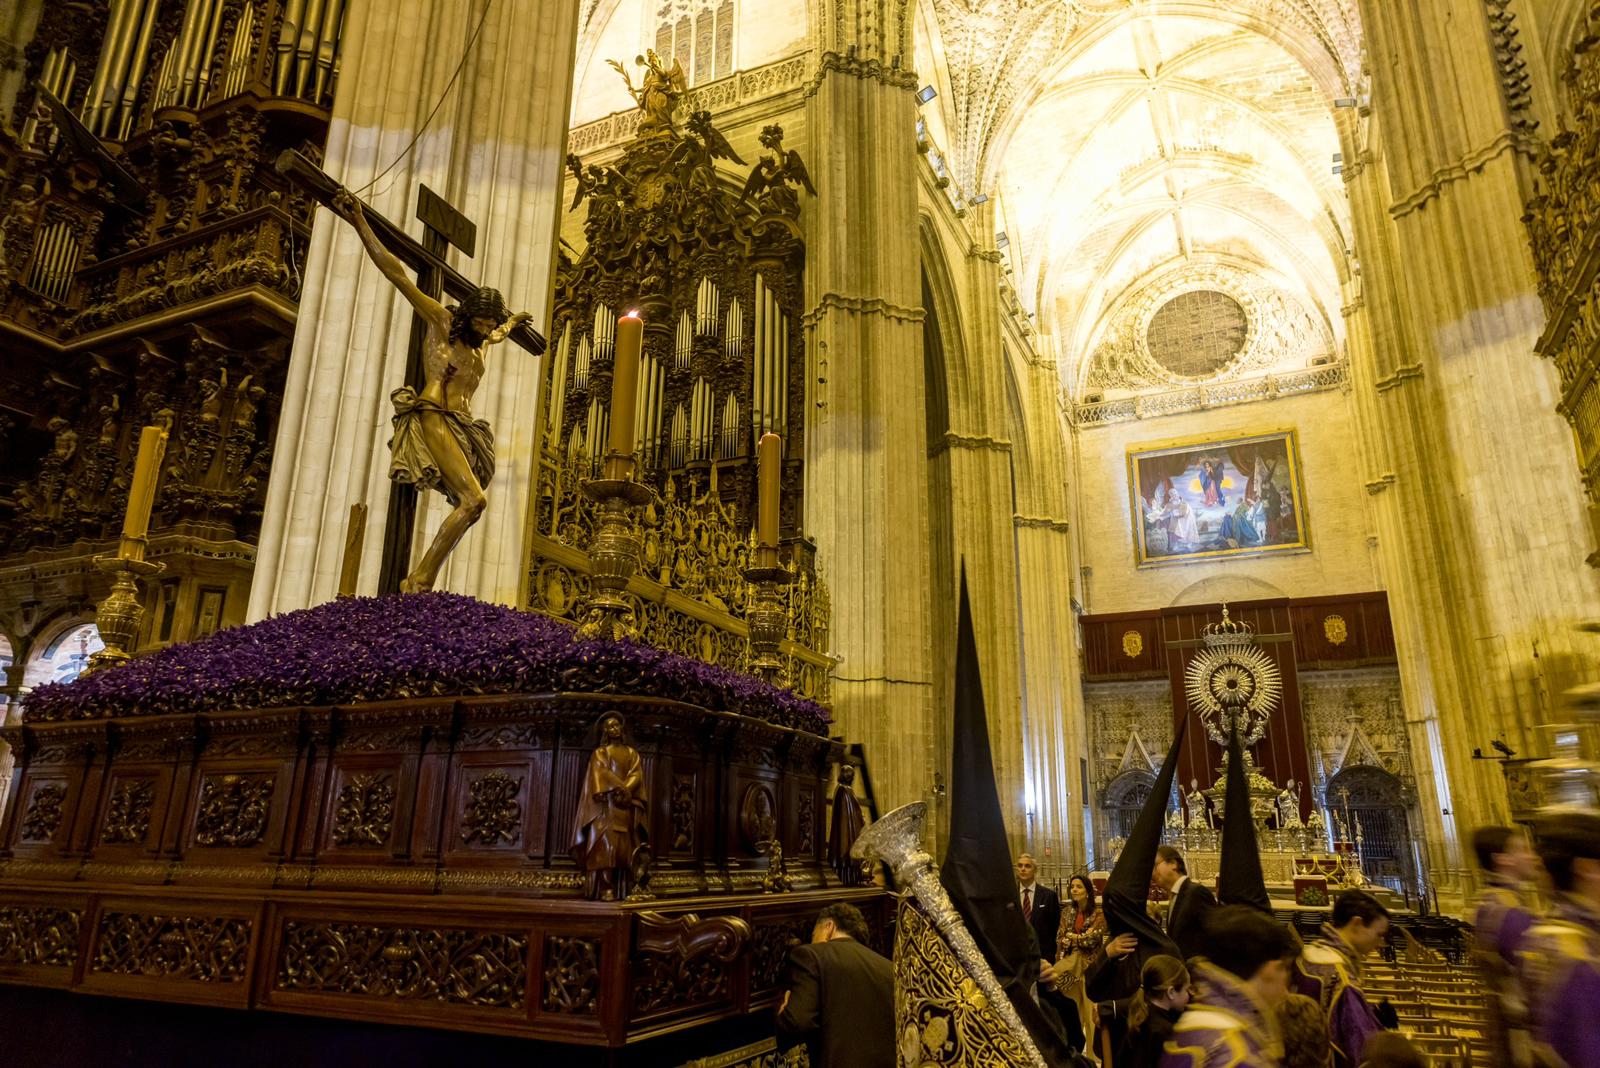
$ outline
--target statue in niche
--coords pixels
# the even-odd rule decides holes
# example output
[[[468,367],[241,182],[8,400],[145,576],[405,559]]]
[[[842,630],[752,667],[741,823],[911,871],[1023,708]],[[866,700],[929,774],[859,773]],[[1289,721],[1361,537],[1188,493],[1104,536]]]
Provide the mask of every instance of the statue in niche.
[[[1198,780],[1191,778],[1190,790],[1185,797],[1188,808],[1188,827],[1198,829],[1212,829],[1212,822],[1207,806],[1207,799],[1199,789]]]
[[[587,875],[589,899],[622,901],[649,870],[645,816],[648,807],[640,754],[625,741],[623,719],[615,713],[608,713],[599,721],[600,742],[591,754],[576,812],[571,855]]]
[[[1278,828],[1282,830],[1300,826],[1300,788],[1292,777],[1278,796],[1277,801]]]
[[[614,60],[607,60],[624,78],[629,92],[644,115],[640,119],[638,132],[641,137],[653,132],[672,133],[674,129],[672,118],[679,100],[687,91],[686,76],[679,60],[675,58],[671,70],[666,69],[661,59],[653,49],[648,49],[644,56],[636,56],[635,64],[646,69],[640,84],[636,89],[624,65]]]
[[[827,852],[827,859],[843,886],[858,886],[862,873],[860,863],[851,857],[851,850],[865,825],[865,818],[853,788],[855,765],[847,763],[841,765],[832,804]]]
[[[494,474],[494,440],[488,421],[471,417],[470,401],[484,374],[487,348],[504,340],[520,324],[532,317],[528,311],[510,315],[499,290],[480,288],[457,307],[448,309],[418,288],[401,262],[380,243],[364,218],[359,200],[343,189],[335,198],[332,209],[354,226],[377,269],[404,295],[427,326],[422,355],[426,381],[420,393],[408,384],[391,392],[394,434],[390,441],[391,479],[442,492],[453,507],[421,559],[401,583],[401,593],[431,591],[445,560],[469,528],[479,520],[486,506],[485,488]]]

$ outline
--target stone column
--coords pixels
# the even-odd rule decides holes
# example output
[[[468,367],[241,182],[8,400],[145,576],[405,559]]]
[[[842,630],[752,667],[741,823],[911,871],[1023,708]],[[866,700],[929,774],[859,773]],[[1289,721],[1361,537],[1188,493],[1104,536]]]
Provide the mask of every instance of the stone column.
[[[945,761],[935,745],[931,679],[926,455],[916,194],[915,81],[909,71],[911,16],[905,0],[815,0],[810,11],[817,73],[807,91],[806,116],[817,199],[807,212],[806,333],[810,420],[807,433],[806,524],[819,545],[819,563],[833,596],[832,641],[840,660],[832,683],[838,732],[865,745],[879,803],[883,809],[930,796],[934,773]]]
[[[454,86],[445,91],[484,9],[476,0],[406,1],[389,5],[354,5],[347,14],[325,170],[415,237],[423,231],[414,218],[418,185],[424,183],[450,200],[478,225],[477,253],[471,261],[452,252],[452,263],[471,279],[500,289],[513,309],[531,311],[541,332],[547,331],[566,128],[573,72],[578,0],[541,0],[537,20],[512,5],[494,5]],[[321,210],[310,246],[250,604],[250,620],[327,601],[336,593],[349,505],[365,500],[370,510],[358,590],[375,593],[386,517],[391,390],[402,384],[412,310],[368,262],[353,229]],[[538,376],[536,360],[512,344],[493,348],[473,409],[495,428],[497,467],[486,512],[452,556],[438,587],[514,604],[522,566]],[[442,496],[424,494],[420,506],[412,559],[433,535],[446,510]],[[443,103],[409,153],[405,150],[443,95]]]
[[[1364,123],[1345,119],[1345,155],[1363,277],[1350,302],[1352,364],[1370,491],[1375,498],[1380,558],[1395,624],[1413,750],[1434,875],[1446,893],[1467,891],[1470,865],[1461,844],[1475,825],[1506,818],[1504,783],[1496,763],[1472,760],[1471,751],[1500,736],[1525,753],[1540,745],[1536,725],[1551,718],[1553,693],[1590,675],[1594,643],[1571,629],[1572,622],[1600,613],[1600,582],[1583,561],[1589,550],[1582,493],[1568,431],[1555,411],[1555,373],[1532,353],[1544,321],[1520,212],[1527,175],[1523,144],[1506,111],[1484,18],[1447,0],[1400,4],[1363,0],[1369,54],[1384,59],[1373,75],[1371,116]]]
[[[931,497],[948,496],[949,542],[933,537],[931,551],[951,554],[933,573],[958,579],[965,568],[977,639],[996,783],[1014,850],[1029,846],[1043,799],[1030,786],[1024,755],[1024,723],[1021,691],[1016,542],[1010,517],[1013,512],[1013,458],[1005,364],[999,315],[999,254],[992,246],[995,228],[992,204],[968,209],[964,220],[945,215],[947,237],[942,250],[928,254],[960,256],[952,278],[934,278],[936,321],[940,330],[948,430],[929,426],[928,457]],[[943,589],[936,580],[931,596],[948,599],[948,607],[933,604],[935,664],[953,661],[957,604],[955,591]],[[935,204],[934,211],[943,213],[947,205]]]
[[[1012,357],[1026,423],[1012,432],[1017,499],[1013,516],[1019,610],[1025,758],[1036,810],[1030,843],[1038,857],[1047,843],[1063,875],[1091,861],[1092,810],[1084,805],[1087,780],[1081,760],[1091,757],[1077,643],[1078,623],[1073,605],[1077,559],[1068,521],[1071,445],[1059,408],[1060,380],[1056,366],[1022,342]]]

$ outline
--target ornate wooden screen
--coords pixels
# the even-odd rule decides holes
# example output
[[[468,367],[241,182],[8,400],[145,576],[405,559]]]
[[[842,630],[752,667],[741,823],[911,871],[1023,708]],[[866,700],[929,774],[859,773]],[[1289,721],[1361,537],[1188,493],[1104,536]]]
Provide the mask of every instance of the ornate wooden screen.
[[[784,437],[781,521],[784,555],[797,576],[785,593],[789,624],[784,649],[789,684],[808,697],[826,701],[828,597],[814,570],[814,546],[804,538],[801,505],[805,386],[801,314],[804,250],[800,239],[798,191],[811,185],[797,153],[783,149],[781,127],[769,126],[760,135],[766,151],[738,190],[715,162],[743,163],[704,111],[695,112],[680,131],[671,113],[683,85],[652,56],[643,87],[634,92],[643,112],[637,136],[614,166],[587,166],[569,156],[575,208],[587,200],[586,247],[574,260],[563,251],[544,382],[526,606],[571,619],[587,591],[595,507],[578,492],[581,480],[598,473],[608,435],[615,320],[635,310],[646,319],[634,442],[640,477],[661,499],[642,513],[643,559],[630,587],[641,632],[652,644],[735,668],[745,668],[747,585],[742,577],[751,550],[756,488],[755,442],[768,430]]]

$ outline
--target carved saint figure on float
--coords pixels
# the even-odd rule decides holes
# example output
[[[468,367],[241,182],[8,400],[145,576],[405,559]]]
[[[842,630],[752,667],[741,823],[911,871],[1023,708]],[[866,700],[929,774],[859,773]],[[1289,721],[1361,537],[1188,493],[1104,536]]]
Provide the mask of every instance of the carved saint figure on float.
[[[647,835],[644,824],[647,800],[640,753],[626,742],[622,717],[610,712],[599,721],[600,742],[591,755],[575,817],[573,845],[569,851],[588,878],[588,897],[600,900],[623,900],[629,895],[636,873],[648,870]]]

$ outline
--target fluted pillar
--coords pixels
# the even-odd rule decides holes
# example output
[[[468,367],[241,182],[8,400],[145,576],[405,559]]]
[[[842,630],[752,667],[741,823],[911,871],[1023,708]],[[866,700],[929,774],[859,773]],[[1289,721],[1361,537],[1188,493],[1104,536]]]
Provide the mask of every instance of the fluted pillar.
[[[1376,508],[1380,556],[1396,629],[1410,733],[1432,870],[1446,892],[1467,890],[1470,865],[1461,845],[1474,826],[1506,817],[1504,783],[1496,763],[1472,760],[1472,750],[1502,736],[1523,753],[1535,750],[1557,691],[1589,675],[1595,648],[1570,625],[1600,611],[1600,585],[1583,560],[1588,551],[1582,494],[1568,431],[1557,414],[1554,372],[1532,352],[1544,321],[1520,214],[1527,166],[1501,97],[1486,24],[1477,8],[1464,15],[1451,0],[1399,4],[1362,0],[1369,55],[1383,58],[1373,75],[1371,116],[1364,125],[1345,119],[1347,171],[1362,276],[1348,308],[1357,409],[1369,448],[1362,460]]]
[[[1051,877],[1063,876],[1092,860],[1092,810],[1086,806],[1088,735],[1076,638],[1078,624],[1073,605],[1077,560],[1069,520],[1070,440],[1063,426],[1059,408],[1060,378],[1055,363],[1022,348],[1012,359],[1023,409],[1023,426],[1012,434],[1016,484],[1014,527],[1019,614],[1025,758],[1035,807],[1029,845],[1041,863],[1045,846],[1051,850]]]
[[[944,425],[930,423],[927,449],[931,498],[948,518],[949,538],[931,537],[932,552],[951,556],[932,568],[934,576],[949,576],[953,587],[964,566],[978,645],[995,777],[1007,828],[1015,849],[1023,849],[1036,825],[1042,798],[1031,788],[1024,756],[1024,717],[1021,688],[1016,546],[1013,528],[1013,451],[999,310],[999,254],[992,246],[995,225],[992,204],[969,208],[961,220],[943,203],[934,205],[946,236],[940,248],[923,252],[941,260],[925,267],[931,275],[941,341],[935,354],[944,365],[927,373],[943,381]],[[932,595],[947,602],[932,604],[934,664],[954,662],[955,591],[935,579]]]
[[[478,224],[477,254],[471,261],[452,252],[453,263],[468,277],[501,290],[512,309],[532,311],[537,329],[547,329],[579,0],[541,0],[538,20],[513,5],[494,5],[453,88],[445,93],[484,7],[473,0],[404,0],[389,5],[353,4],[346,17],[325,170],[416,238],[423,232],[413,216],[420,183],[438,191]],[[321,210],[311,240],[250,604],[250,619],[324,602],[336,593],[349,506],[360,500],[370,507],[358,589],[375,593],[386,517],[391,407],[387,395],[403,381],[412,310],[368,262],[353,229]],[[491,349],[486,373],[474,399],[474,414],[490,420],[496,435],[496,468],[486,512],[451,557],[438,587],[514,604],[521,570],[537,394],[537,360],[512,344]],[[447,509],[442,496],[422,494],[411,559],[430,540]],[[443,103],[409,153],[405,150],[443,95]]]
[[[817,0],[812,7],[813,46],[819,69],[807,91],[806,114],[817,200],[807,211],[806,334],[810,421],[807,429],[806,526],[819,545],[819,561],[833,598],[834,702],[838,733],[864,743],[880,805],[886,808],[931,796],[934,773],[944,762],[935,745],[930,663],[928,514],[916,199],[915,82],[909,72],[911,17],[905,0]]]

